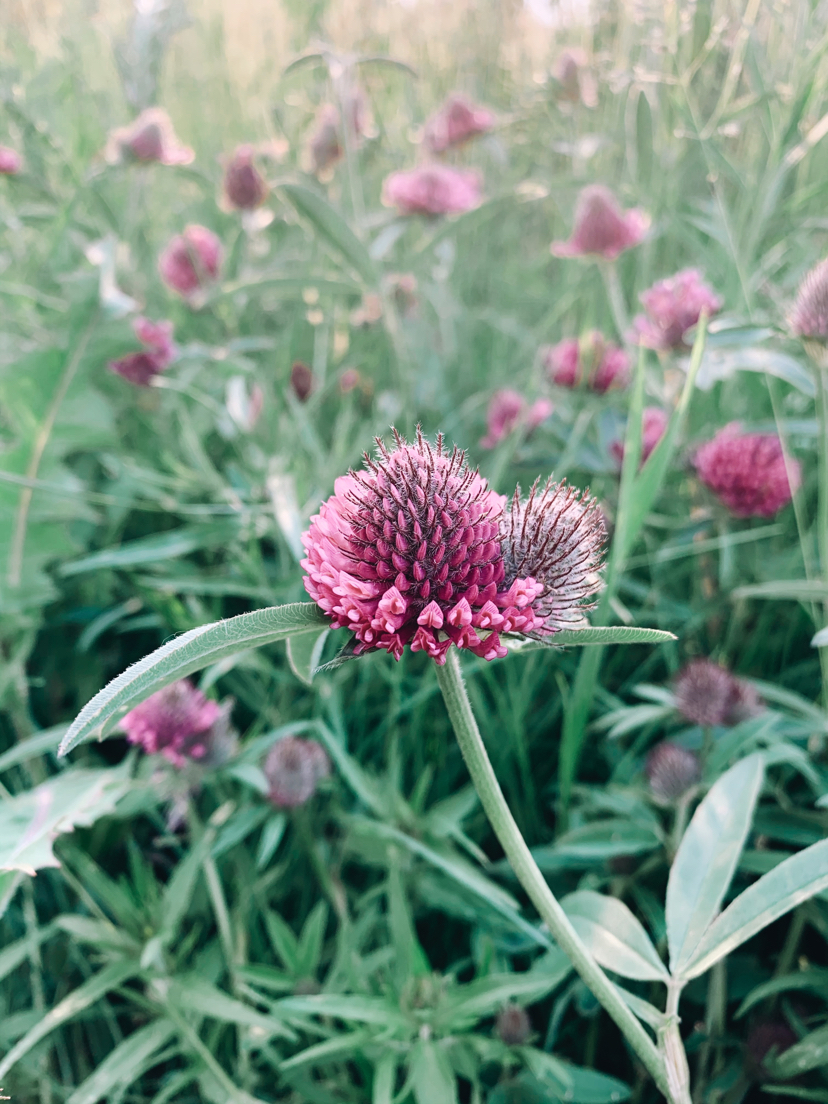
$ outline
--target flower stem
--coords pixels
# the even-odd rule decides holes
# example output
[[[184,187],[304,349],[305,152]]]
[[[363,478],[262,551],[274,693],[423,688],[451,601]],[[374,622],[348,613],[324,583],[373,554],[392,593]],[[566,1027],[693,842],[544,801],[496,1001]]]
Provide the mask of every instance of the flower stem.
[[[821,364],[816,366],[817,408],[819,431],[817,533],[820,573],[823,584],[828,584],[828,378],[828,372]],[[828,706],[828,683],[826,683],[826,665],[824,659],[828,654],[828,649],[819,649],[823,675],[823,703]],[[823,605],[823,624],[828,624],[828,600]]]
[[[576,933],[537,865],[510,811],[489,759],[467,695],[456,650],[448,650],[445,666],[437,667],[437,678],[462,754],[486,814],[518,879],[560,948],[567,954],[576,971],[620,1029],[664,1095],[671,1099],[666,1067],[658,1049]]]

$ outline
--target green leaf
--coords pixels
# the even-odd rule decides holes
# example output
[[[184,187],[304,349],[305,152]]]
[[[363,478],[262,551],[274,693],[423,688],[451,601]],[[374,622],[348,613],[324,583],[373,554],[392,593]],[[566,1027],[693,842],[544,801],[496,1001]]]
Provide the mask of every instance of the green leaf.
[[[55,750],[60,739],[68,727],[64,724],[40,732],[16,744],[0,756],[0,773],[22,762],[37,758],[47,752]]]
[[[358,995],[323,994],[289,997],[274,1004],[274,1010],[287,1015],[309,1015],[330,1017],[341,1020],[374,1024],[389,1028],[405,1028],[409,1026],[406,1018],[394,1004],[384,998]]]
[[[180,976],[170,983],[166,996],[168,1002],[179,1009],[224,1022],[256,1028],[268,1038],[275,1035],[294,1040],[295,1036],[292,1030],[286,1026],[278,1015],[279,1003],[273,1006],[274,1014],[266,1015],[223,992],[205,979],[195,974]]]
[[[622,1082],[593,1070],[584,1069],[557,1058],[550,1054],[530,1047],[519,1049],[528,1069],[560,1100],[577,1104],[615,1104],[630,1097],[630,1088]]]
[[[385,1053],[375,1062],[372,1092],[372,1099],[371,1104],[393,1104],[398,1059],[394,1053]]]
[[[566,978],[571,970],[571,965],[561,953],[560,969],[556,970],[541,969],[512,974],[494,974],[479,978],[448,993],[433,1018],[434,1029],[449,1034],[467,1030],[480,1020],[493,1015],[508,1002],[514,1000],[522,1004],[532,1004],[544,998]]]
[[[769,998],[788,991],[803,989],[812,989],[818,993],[828,992],[828,969],[812,967],[795,973],[773,978],[757,987],[743,1000],[736,1013],[736,1019],[741,1018],[757,1004]]]
[[[369,1032],[362,1030],[338,1035],[332,1038],[304,1049],[282,1063],[279,1068],[284,1071],[295,1069],[304,1065],[340,1060],[361,1049],[372,1042],[374,1038]]]
[[[152,564],[181,557],[203,549],[225,546],[239,535],[240,528],[239,521],[235,520],[202,525],[185,526],[172,531],[124,542],[116,547],[100,550],[76,560],[68,561],[60,566],[59,575],[69,577],[88,572]]]
[[[297,957],[298,974],[315,978],[322,953],[325,930],[328,922],[329,911],[326,901],[320,900],[311,911],[304,924],[298,944]]]
[[[155,1063],[154,1054],[176,1034],[175,1026],[165,1019],[157,1019],[134,1031],[110,1052],[89,1077],[84,1080],[66,1101],[66,1104],[95,1104],[103,1098],[111,1098],[117,1088],[127,1087]]]
[[[583,867],[615,857],[646,853],[661,846],[662,841],[654,827],[619,817],[604,819],[582,825],[565,833],[553,844],[532,849],[533,857],[544,872]]]
[[[457,1088],[455,1076],[444,1050],[430,1040],[419,1039],[412,1049],[409,1061],[412,1090],[417,1104],[457,1104]]]
[[[828,1023],[809,1034],[775,1058],[764,1060],[774,1079],[786,1080],[815,1068],[828,1064]]]
[[[316,635],[309,633],[297,636],[289,637],[287,641],[287,656],[291,669],[298,679],[306,685],[310,685],[318,667],[329,629],[325,628]]]
[[[624,903],[618,899],[588,890],[581,890],[568,895],[561,900],[561,904],[578,934],[601,965],[625,977],[641,980],[669,981],[669,976],[643,926]]]
[[[828,887],[828,840],[822,840],[785,860],[740,894],[708,928],[683,970],[682,975],[689,979],[704,972],[720,959],[794,907]]]
[[[717,780],[698,807],[683,837],[670,871],[666,899],[666,919],[671,971],[675,977],[682,976],[707,929],[716,916],[735,872],[750,826],[764,776],[764,759],[758,752],[738,762]]]
[[[562,630],[541,641],[517,641],[510,646],[510,651],[529,651],[539,648],[550,648],[623,644],[653,644],[669,642],[678,639],[675,635],[667,631],[643,627],[611,626]]]
[[[191,630],[175,638],[129,668],[111,682],[86,705],[70,727],[59,748],[62,757],[79,744],[95,735],[102,739],[114,723],[130,709],[163,687],[212,663],[246,649],[271,643],[293,635],[317,630],[326,624],[324,613],[313,603],[297,603],[290,605],[261,609]]]
[[[313,227],[328,246],[357,273],[368,286],[374,288],[378,283],[378,271],[366,247],[356,236],[346,221],[328,202],[315,192],[299,184],[285,182],[278,185],[277,189],[297,212],[302,217]]]
[[[733,590],[731,596],[735,601],[747,598],[760,598],[776,600],[794,600],[804,602],[824,601],[828,599],[828,584],[819,580],[776,580],[740,587]]]

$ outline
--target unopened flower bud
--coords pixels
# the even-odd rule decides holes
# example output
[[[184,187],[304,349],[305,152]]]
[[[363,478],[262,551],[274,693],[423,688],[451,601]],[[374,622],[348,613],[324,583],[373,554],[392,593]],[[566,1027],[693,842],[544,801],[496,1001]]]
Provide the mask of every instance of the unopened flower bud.
[[[149,386],[153,379],[170,365],[175,355],[175,348],[172,340],[173,324],[167,321],[157,323],[143,317],[138,317],[133,322],[133,329],[137,338],[145,348],[131,353],[108,363],[110,370],[138,386]]]
[[[293,808],[305,804],[315,793],[319,782],[330,774],[330,761],[323,747],[317,741],[293,736],[285,736],[275,743],[266,757],[263,769],[269,785],[269,799],[278,808]]]
[[[758,714],[762,709],[762,702],[755,688],[739,679],[724,667],[707,659],[699,659],[690,662],[679,672],[674,685],[674,695],[677,710],[688,720],[704,727],[732,725]]]
[[[307,144],[307,158],[311,171],[318,175],[327,173],[343,156],[343,148],[340,135],[340,121],[338,109],[332,104],[324,104],[319,109],[316,115],[313,129]]]
[[[166,165],[183,165],[191,163],[194,158],[194,151],[179,142],[167,113],[162,108],[152,107],[146,109],[128,126],[117,129],[110,134],[105,153],[106,159],[113,164],[121,161],[156,162]]]
[[[590,185],[583,189],[578,198],[575,213],[575,223],[572,235],[567,242],[557,241],[552,243],[551,252],[558,257],[595,256],[608,260],[614,260],[625,250],[637,245],[642,241],[650,222],[649,218],[641,209],[622,210],[612,192],[602,185]]]
[[[437,112],[426,122],[424,130],[424,143],[432,153],[440,153],[463,144],[475,137],[486,133],[492,129],[496,121],[493,113],[480,105],[475,104],[460,93],[450,96]]]
[[[240,210],[252,210],[261,205],[267,197],[267,184],[255,164],[253,147],[245,144],[237,148],[232,158],[227,165],[224,178],[224,195],[229,205]]]
[[[697,754],[677,744],[665,741],[655,746],[648,755],[645,770],[653,797],[661,803],[669,804],[684,796],[689,790],[699,782],[701,775],[701,767]]]
[[[496,1032],[501,1041],[509,1046],[521,1046],[526,1044],[532,1032],[532,1026],[527,1011],[516,1004],[509,1004],[500,1010],[496,1018]]]
[[[301,402],[306,402],[315,386],[314,374],[312,370],[308,365],[301,361],[297,361],[292,365],[290,381],[292,389],[297,399]]]
[[[582,341],[567,339],[553,346],[543,346],[540,351],[541,360],[551,382],[559,386],[574,388],[584,384],[597,393],[602,394],[613,388],[624,388],[629,382],[630,358],[624,350],[605,339],[599,331],[591,331]]]

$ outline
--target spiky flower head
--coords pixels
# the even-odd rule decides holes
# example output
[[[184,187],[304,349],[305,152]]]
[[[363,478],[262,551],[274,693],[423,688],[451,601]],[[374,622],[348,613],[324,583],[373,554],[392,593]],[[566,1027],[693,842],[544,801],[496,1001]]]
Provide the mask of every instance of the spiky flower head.
[[[19,153],[15,150],[9,147],[0,145],[0,175],[16,175],[22,170],[22,159]]]
[[[241,210],[252,210],[260,206],[266,200],[268,192],[266,181],[259,171],[254,161],[254,148],[249,145],[240,145],[236,150],[226,167],[223,185],[224,196],[228,205],[233,208]]]
[[[659,802],[669,804],[684,796],[698,783],[701,777],[701,766],[698,756],[690,750],[672,742],[664,741],[652,748],[647,758],[645,770],[653,797]]]
[[[795,304],[789,316],[789,326],[794,335],[802,339],[809,354],[821,370],[828,367],[828,354],[825,349],[828,344],[828,258],[814,267],[806,276],[800,286]]]
[[[510,1003],[502,1008],[497,1015],[495,1023],[496,1034],[506,1046],[524,1046],[531,1035],[532,1029],[531,1021],[525,1009],[515,1004]]]
[[[643,239],[650,222],[649,217],[639,209],[622,210],[612,192],[603,185],[589,185],[581,191],[576,205],[573,234],[568,241],[554,241],[551,246],[551,252],[558,257],[594,256],[613,261],[624,251],[639,244]]]
[[[141,112],[132,124],[115,130],[110,134],[105,152],[106,159],[112,164],[123,161],[156,162],[166,165],[185,165],[193,162],[195,154],[192,149],[181,144],[176,135],[168,115],[162,108],[150,107]]]
[[[689,268],[658,282],[641,294],[640,299],[646,313],[633,319],[630,341],[657,350],[679,349],[686,346],[685,333],[697,324],[703,311],[709,316],[716,314],[722,307],[721,299],[702,280],[698,269]]]
[[[629,382],[630,358],[624,350],[606,339],[599,331],[592,331],[581,340],[566,339],[553,346],[542,346],[540,352],[541,360],[552,383],[569,388],[574,388],[585,385],[597,393],[602,394],[613,388],[624,388]]]
[[[642,440],[641,461],[642,465],[647,460],[665,433],[669,420],[669,414],[661,408],[653,407],[645,407],[642,413]],[[614,441],[611,446],[611,452],[620,465],[623,461],[624,453],[624,445],[622,441]]]
[[[789,502],[800,481],[800,467],[797,461],[785,455],[780,439],[776,435],[741,433],[738,423],[729,423],[711,440],[697,450],[693,461],[699,478],[723,503],[737,517],[771,517]]]
[[[319,782],[330,774],[330,760],[325,750],[317,741],[293,736],[285,736],[272,747],[265,760],[263,770],[269,785],[269,800],[279,808],[293,808],[305,804],[315,793]]]
[[[133,330],[144,348],[126,355],[107,364],[110,370],[138,386],[149,386],[153,379],[171,364],[175,355],[175,347],[172,340],[173,324],[168,321],[155,323],[144,317],[138,317],[133,322]]]
[[[215,763],[225,759],[233,742],[229,722],[232,700],[221,704],[209,699],[188,680],[179,680],[160,690],[126,714],[119,723],[131,743],[139,745],[148,754],[160,754],[177,767],[184,767],[189,760],[201,763]]]
[[[479,175],[475,171],[457,169],[441,164],[426,164],[409,171],[392,172],[384,181],[381,199],[386,206],[396,207],[402,215],[424,214],[433,216],[465,212],[479,205],[481,184]]]
[[[480,442],[481,448],[492,449],[522,424],[530,431],[542,423],[553,411],[553,405],[548,399],[540,398],[530,405],[522,394],[511,389],[501,389],[494,394],[489,404],[487,415],[487,434]]]
[[[759,713],[762,708],[761,699],[753,687],[739,679],[724,667],[708,659],[698,659],[690,662],[679,672],[674,685],[675,708],[688,720],[703,727],[732,725]]]
[[[456,93],[449,97],[441,107],[427,122],[424,129],[424,143],[432,153],[442,153],[449,149],[459,146],[475,137],[486,133],[494,127],[496,120],[494,114],[486,108],[474,103],[462,94]]]
[[[221,242],[213,232],[199,224],[189,224],[181,234],[173,237],[160,256],[158,264],[159,272],[166,285],[185,298],[191,298],[219,276],[223,253]]]

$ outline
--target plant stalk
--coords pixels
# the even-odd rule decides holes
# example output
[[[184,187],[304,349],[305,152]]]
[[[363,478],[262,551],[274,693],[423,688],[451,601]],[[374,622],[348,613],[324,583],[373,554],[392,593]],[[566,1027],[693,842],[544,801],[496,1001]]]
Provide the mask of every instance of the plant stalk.
[[[491,764],[469,702],[456,649],[448,650],[445,666],[437,667],[437,678],[462,754],[486,814],[518,879],[557,943],[570,959],[576,971],[617,1025],[664,1095],[675,1104],[685,1104],[689,1101],[673,1097],[664,1062],[656,1046],[576,933],[537,865],[510,811]]]
[[[691,1104],[689,1069],[686,1054],[679,1030],[678,1004],[681,990],[681,986],[672,980],[668,986],[668,993],[665,1011],[667,1024],[659,1033],[661,1048],[663,1053],[669,1090],[669,1099],[675,1104]]]

